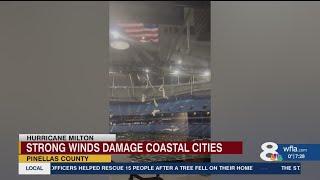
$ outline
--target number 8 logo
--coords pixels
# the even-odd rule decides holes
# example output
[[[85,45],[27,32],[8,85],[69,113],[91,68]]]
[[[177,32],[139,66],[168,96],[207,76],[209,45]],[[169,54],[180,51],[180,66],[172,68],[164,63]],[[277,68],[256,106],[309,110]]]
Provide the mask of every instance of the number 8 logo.
[[[276,150],[278,149],[278,145],[276,143],[272,142],[267,142],[261,145],[261,150],[262,148],[263,152],[261,152],[260,157],[262,160],[267,161],[275,161],[275,160],[270,158],[272,154],[273,155],[278,154],[278,152]],[[269,157],[267,156],[270,155]]]

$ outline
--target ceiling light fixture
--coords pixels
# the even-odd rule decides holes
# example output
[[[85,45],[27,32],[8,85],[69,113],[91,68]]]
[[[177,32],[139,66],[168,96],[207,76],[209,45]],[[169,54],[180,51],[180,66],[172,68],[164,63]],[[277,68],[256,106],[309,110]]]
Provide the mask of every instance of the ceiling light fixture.
[[[211,75],[211,72],[207,70],[208,71],[205,71],[202,75],[202,76],[206,76],[207,77]]]
[[[114,40],[116,41],[112,41],[110,44],[112,48],[119,50],[125,50],[129,48],[130,46],[128,42],[123,41],[119,40]]]

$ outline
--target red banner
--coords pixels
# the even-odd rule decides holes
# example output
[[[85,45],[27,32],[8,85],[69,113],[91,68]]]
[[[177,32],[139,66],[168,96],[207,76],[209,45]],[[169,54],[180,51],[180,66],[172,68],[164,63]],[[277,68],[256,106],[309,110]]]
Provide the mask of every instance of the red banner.
[[[21,147],[21,154],[242,154],[243,151],[242,146],[242,142],[237,141],[231,142],[213,142],[205,141],[183,142],[131,142],[105,142],[101,141],[93,142],[74,141],[56,142],[21,142],[20,149]]]

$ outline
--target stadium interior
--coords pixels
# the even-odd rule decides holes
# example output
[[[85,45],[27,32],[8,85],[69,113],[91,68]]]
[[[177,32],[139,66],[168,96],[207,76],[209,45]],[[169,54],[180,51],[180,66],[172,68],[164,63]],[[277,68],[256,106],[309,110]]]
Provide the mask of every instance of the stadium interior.
[[[160,1],[158,2],[131,2],[129,6],[124,2],[112,2],[110,10],[110,23],[109,27],[110,35],[110,68],[108,74],[112,83],[109,88],[111,100],[107,114],[110,121],[110,133],[117,133],[117,140],[142,140],[167,141],[202,140],[210,138],[211,116],[211,109],[210,82],[213,75],[210,71],[210,1],[174,1],[170,2]],[[209,156],[162,156],[132,155],[127,157],[131,162],[150,161],[210,161]]]

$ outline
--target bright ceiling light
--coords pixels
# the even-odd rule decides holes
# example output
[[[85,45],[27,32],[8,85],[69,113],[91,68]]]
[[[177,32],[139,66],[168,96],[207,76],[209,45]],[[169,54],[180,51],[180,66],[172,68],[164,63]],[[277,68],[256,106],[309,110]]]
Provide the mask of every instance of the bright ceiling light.
[[[130,47],[129,43],[128,43],[124,41],[116,40],[117,41],[112,41],[110,44],[112,48],[119,50],[125,50],[129,48]]]
[[[206,70],[208,71],[205,71],[202,75],[202,76],[206,76],[207,77],[211,75],[210,71]]]
[[[120,37],[120,33],[117,31],[111,31],[111,34],[113,38],[118,39]]]

